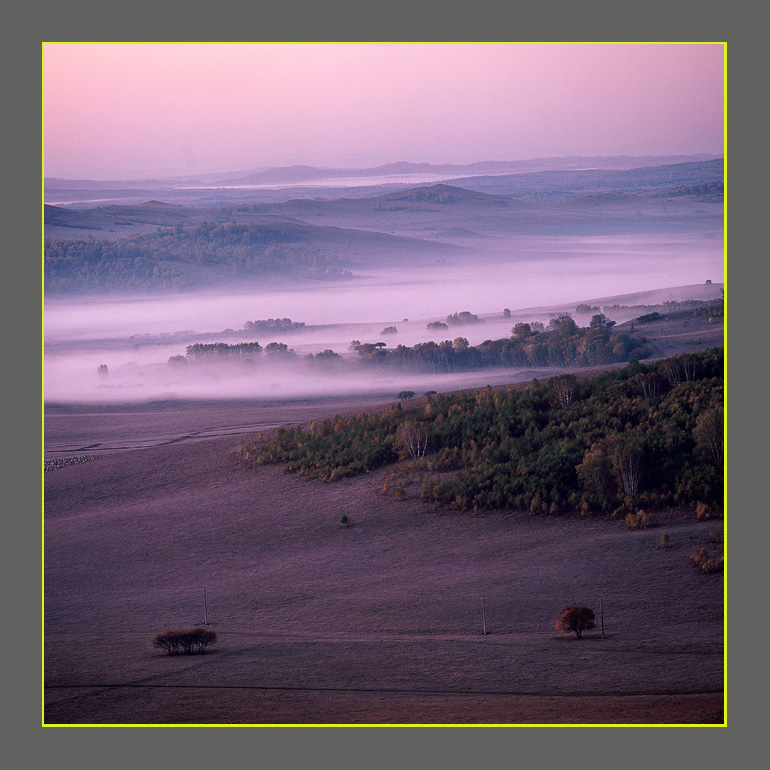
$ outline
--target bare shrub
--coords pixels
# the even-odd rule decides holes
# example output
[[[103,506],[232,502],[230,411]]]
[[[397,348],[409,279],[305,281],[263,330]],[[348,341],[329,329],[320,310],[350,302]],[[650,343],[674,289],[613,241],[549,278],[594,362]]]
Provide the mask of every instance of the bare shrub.
[[[635,513],[626,514],[625,521],[626,526],[631,529],[645,529],[651,527],[656,526],[658,522],[656,514],[650,512],[649,514],[641,509]]]

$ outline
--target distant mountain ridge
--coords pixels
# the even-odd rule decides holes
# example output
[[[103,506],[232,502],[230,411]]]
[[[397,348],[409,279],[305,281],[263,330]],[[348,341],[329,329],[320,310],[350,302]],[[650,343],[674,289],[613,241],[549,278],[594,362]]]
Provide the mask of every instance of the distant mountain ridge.
[[[495,195],[505,195],[513,198],[524,197],[531,200],[561,200],[600,193],[663,194],[683,194],[686,186],[704,186],[704,193],[709,189],[712,195],[722,195],[719,184],[723,182],[724,160],[720,157],[707,160],[674,163],[625,169],[570,169],[511,174],[483,175],[444,180],[446,184],[460,185],[465,189]]]
[[[331,168],[303,165],[261,168],[246,172],[230,172],[199,174],[165,178],[120,180],[66,179],[46,176],[44,182],[46,189],[132,189],[140,185],[144,188],[171,188],[187,184],[236,185],[292,183],[340,178],[359,178],[423,174],[471,176],[531,173],[541,171],[574,171],[586,169],[623,170],[720,159],[720,155],[698,154],[694,155],[650,156],[568,156],[509,161],[481,161],[468,164],[436,164],[401,161],[367,168]]]

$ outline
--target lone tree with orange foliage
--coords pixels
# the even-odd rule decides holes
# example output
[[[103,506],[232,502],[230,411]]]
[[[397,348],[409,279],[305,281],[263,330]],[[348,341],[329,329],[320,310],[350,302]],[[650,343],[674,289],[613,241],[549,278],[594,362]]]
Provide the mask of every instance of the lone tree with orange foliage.
[[[562,610],[556,622],[556,630],[564,633],[575,632],[579,640],[583,631],[595,628],[594,618],[595,618],[594,612],[588,607],[568,607]]]

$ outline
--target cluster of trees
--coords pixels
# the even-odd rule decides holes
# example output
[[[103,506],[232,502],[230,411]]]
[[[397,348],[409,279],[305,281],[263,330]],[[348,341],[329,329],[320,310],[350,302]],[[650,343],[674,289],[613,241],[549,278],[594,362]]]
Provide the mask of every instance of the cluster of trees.
[[[170,630],[156,634],[153,638],[152,643],[153,647],[164,650],[170,655],[185,654],[202,654],[210,644],[216,643],[217,633],[206,629],[195,627],[181,630]]]
[[[274,438],[242,443],[236,455],[246,466],[285,462],[287,471],[327,481],[367,472],[411,453],[423,474],[421,498],[434,504],[463,510],[508,508],[552,515],[565,511],[628,513],[642,507],[707,506],[718,511],[722,505],[723,348],[715,348],[701,353],[678,356],[647,366],[638,362],[579,381],[571,374],[533,382],[526,389],[429,396],[424,406],[407,410],[399,403],[383,413],[315,422],[307,432],[299,428],[280,430]]]
[[[538,322],[518,323],[513,327],[511,338],[488,340],[477,346],[471,346],[465,336],[439,342],[429,341],[410,346],[400,345],[388,350],[385,342],[365,343],[353,339],[348,349],[359,354],[355,364],[361,367],[377,366],[417,372],[450,373],[487,368],[508,368],[534,366],[591,366],[643,358],[648,354],[642,345],[643,341],[625,333],[613,334],[614,322],[607,320],[603,314],[594,315],[588,328],[580,328],[567,313],[551,319],[547,327]],[[198,343],[188,346],[186,356],[172,356],[168,363],[177,364],[193,360],[256,359],[264,351],[258,342],[232,344],[220,343]],[[248,322],[247,328],[256,329],[258,324],[285,327],[283,331],[304,326],[287,319],[270,319],[266,321]],[[303,360],[342,361],[342,357],[330,349],[305,356]],[[264,349],[265,354],[284,354],[294,357],[294,352],[283,343],[271,342]],[[651,380],[648,386],[652,389],[658,386]]]
[[[446,323],[450,326],[484,323],[484,320],[478,316],[468,311],[462,311],[451,314],[446,317]]]
[[[460,326],[464,325],[484,323],[484,319],[480,318],[479,316],[468,311],[461,311],[448,315],[444,321],[439,321],[429,322],[426,328],[431,331],[442,330],[447,329],[451,326]],[[504,317],[510,317],[510,310],[506,308],[504,311]]]
[[[349,277],[348,260],[324,253],[307,242],[304,230],[290,223],[270,224],[223,224],[203,223],[192,227],[159,228],[155,233],[112,240],[87,239],[83,240],[47,239],[44,244],[44,271],[46,292],[55,293],[89,290],[124,291],[176,291],[190,287],[194,282],[172,263],[227,267],[233,275],[261,275],[271,273],[293,273],[308,277]]]
[[[621,362],[646,357],[649,353],[643,346],[644,340],[625,333],[613,333],[614,323],[601,314],[594,315],[588,327],[580,328],[567,313],[550,320],[547,327],[538,322],[515,324],[510,338],[485,341],[478,346],[471,346],[465,336],[439,342],[429,341],[410,347],[401,345],[389,350],[384,342],[362,344],[356,340],[351,345],[351,349],[357,351],[362,364],[393,367],[413,371],[436,373],[450,373],[483,368],[506,368],[536,366],[587,366]]]
[[[169,358],[169,364],[173,365],[184,364],[190,362],[208,362],[226,360],[252,361],[264,354],[270,356],[274,355],[295,356],[295,351],[289,348],[285,343],[273,342],[269,343],[263,348],[257,341],[231,344],[219,342],[215,343],[197,343],[187,346],[185,356],[177,355]]]
[[[324,363],[335,363],[342,362],[342,356],[331,349],[326,349],[314,355],[309,353],[305,358],[309,361],[312,361]]]
[[[186,351],[187,359],[196,360],[226,357],[229,358],[252,358],[260,354],[264,348],[257,342],[248,342],[231,344],[221,343],[197,343],[187,346]]]
[[[251,321],[247,321],[244,325],[244,330],[260,333],[277,333],[297,331],[305,327],[305,322],[295,322],[288,318],[270,318],[270,319]]]
[[[300,358],[293,349],[281,342],[270,342],[264,347],[257,341],[232,344],[224,343],[197,343],[187,346],[185,355],[176,355],[169,358],[168,363],[173,366],[185,365],[189,363],[211,363],[227,361],[238,361],[248,363],[253,363],[262,358],[285,361],[297,361],[314,362],[326,364],[332,363],[336,364],[343,361],[342,357],[331,349],[326,349],[314,355],[308,354]]]
[[[671,313],[683,310],[689,310],[699,308],[706,308],[714,305],[713,300],[686,300],[678,301],[670,300],[655,304],[627,305],[615,304],[603,306],[603,312],[616,311],[631,311],[645,313],[656,311],[664,313]]]
[[[697,568],[707,574],[722,572],[724,569],[724,555],[717,558],[711,558],[707,547],[701,547],[694,552],[691,556],[691,563]]]
[[[677,195],[688,196],[692,195],[702,197],[708,200],[713,199],[721,200],[724,193],[724,183],[721,179],[720,181],[714,181],[697,184],[685,185],[680,185],[669,190],[659,194],[659,196],[666,196]]]
[[[719,302],[698,307],[682,311],[675,311],[675,314],[671,313],[666,314],[670,318],[675,317],[679,320],[685,321],[689,319],[706,318],[709,322],[722,319],[724,314],[723,302]],[[648,323],[663,319],[665,316],[657,311],[653,311],[636,317],[636,321],[640,323]]]

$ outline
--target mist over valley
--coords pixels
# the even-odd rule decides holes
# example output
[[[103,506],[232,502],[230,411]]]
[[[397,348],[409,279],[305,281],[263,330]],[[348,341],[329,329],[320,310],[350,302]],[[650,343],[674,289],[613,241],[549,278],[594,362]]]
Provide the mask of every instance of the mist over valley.
[[[194,398],[303,397],[341,391],[366,393],[455,387],[459,381],[449,372],[434,372],[432,378],[389,371],[348,371],[344,378],[330,368],[298,366],[296,360],[175,368],[167,363],[195,344],[252,342],[285,344],[301,360],[332,350],[342,361],[356,363],[352,342],[381,343],[388,349],[464,338],[470,346],[510,337],[515,323],[542,322],[569,312],[580,326],[588,326],[592,314],[575,315],[579,305],[601,309],[609,320],[622,323],[636,316],[615,306],[719,299],[723,276],[721,160],[698,161],[612,170],[555,170],[458,180],[530,191],[525,198],[444,184],[414,186],[355,197],[294,198],[292,188],[271,190],[280,200],[223,205],[231,190],[215,190],[219,204],[207,207],[175,203],[178,187],[167,198],[138,204],[79,207],[45,206],[45,401],[145,400],[162,397]],[[249,321],[273,318],[300,321],[304,328],[290,333],[258,334],[244,328]],[[434,326],[460,310],[480,316],[484,323],[454,328]],[[563,201],[540,200],[544,178],[564,187]],[[294,169],[296,185],[313,173]]]

